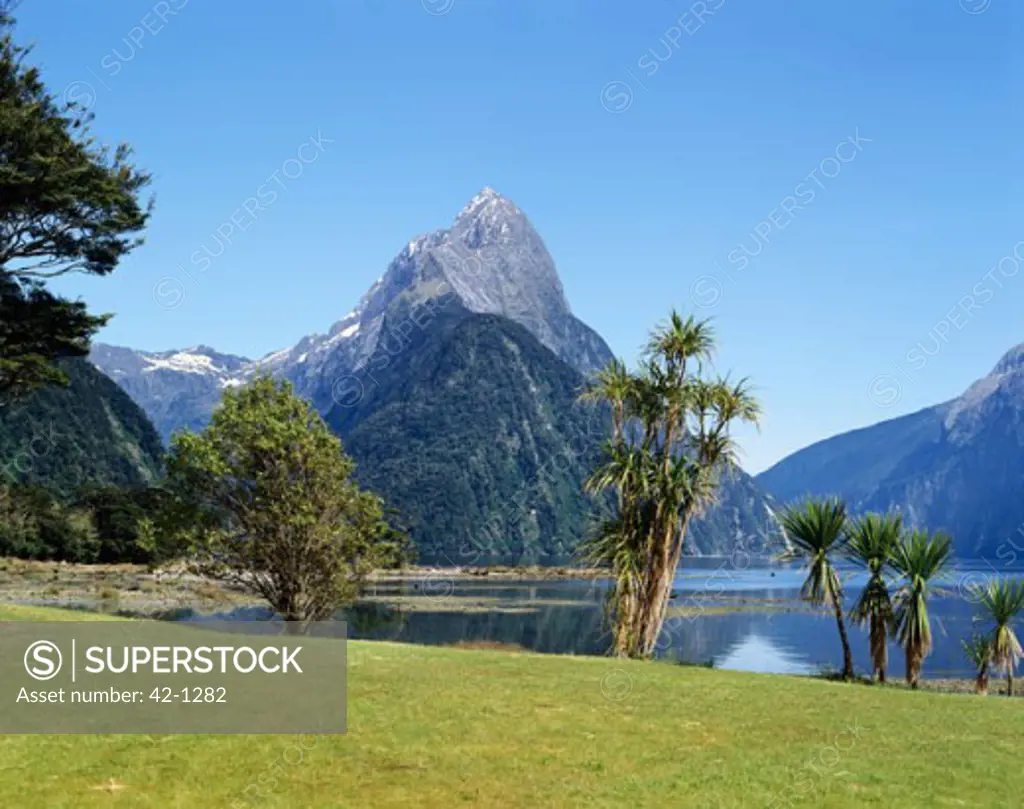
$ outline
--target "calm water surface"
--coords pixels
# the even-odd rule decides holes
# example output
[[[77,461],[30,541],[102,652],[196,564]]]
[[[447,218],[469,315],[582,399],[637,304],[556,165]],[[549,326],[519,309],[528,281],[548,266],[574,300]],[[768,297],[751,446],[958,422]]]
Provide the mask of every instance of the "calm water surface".
[[[604,654],[610,645],[602,608],[606,584],[579,580],[533,580],[483,579],[469,582],[435,573],[425,578],[378,586],[372,600],[342,612],[351,638],[444,645],[467,641],[498,641],[548,653]],[[773,564],[737,569],[727,560],[691,559],[677,577],[673,604],[697,610],[696,616],[669,619],[657,650],[660,657],[730,669],[782,673],[809,673],[841,667],[842,657],[834,615],[808,612],[797,600],[804,574],[798,569]],[[944,578],[940,590],[929,602],[935,648],[925,662],[925,677],[966,677],[974,674],[961,651],[961,640],[987,628],[969,597],[969,585],[983,581],[993,573],[985,563],[961,566]],[[246,607],[208,617],[187,610],[174,617],[194,621],[216,618],[268,620],[266,608]],[[867,630],[848,626],[857,671],[869,671]],[[863,584],[864,576],[847,570],[843,575],[850,605]],[[894,644],[890,645],[890,670],[893,676],[903,676],[903,651]],[[713,614],[726,605],[737,605],[745,611]],[[1000,572],[1004,575],[1024,576],[1024,571]]]

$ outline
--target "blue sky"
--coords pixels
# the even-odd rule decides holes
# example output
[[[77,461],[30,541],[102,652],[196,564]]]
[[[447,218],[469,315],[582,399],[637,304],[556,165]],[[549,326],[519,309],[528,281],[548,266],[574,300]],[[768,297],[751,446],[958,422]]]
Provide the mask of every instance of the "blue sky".
[[[1024,339],[1020,316],[1024,279],[1013,250],[1024,260],[1020,150],[1023,8],[1010,0],[906,0],[902,2],[711,0],[631,3],[585,0],[294,0],[290,3],[108,0],[24,3],[18,12],[20,40],[35,42],[34,58],[52,89],[92,102],[99,137],[133,143],[140,163],[153,172],[157,206],[146,242],[111,278],[66,280],[59,287],[117,315],[100,339],[148,350],[203,344],[254,357],[326,328],[347,312],[409,238],[447,223],[476,191],[489,184],[524,208],[549,245],[576,314],[599,331],[619,354],[632,360],[648,329],[671,305],[715,318],[721,343],[718,368],[753,378],[767,411],[760,435],[743,435],[744,465],[755,472],[813,440],[949,399],[991,368],[1003,352]],[[276,171],[277,198],[254,219],[241,216],[230,247],[202,273],[178,270]]]

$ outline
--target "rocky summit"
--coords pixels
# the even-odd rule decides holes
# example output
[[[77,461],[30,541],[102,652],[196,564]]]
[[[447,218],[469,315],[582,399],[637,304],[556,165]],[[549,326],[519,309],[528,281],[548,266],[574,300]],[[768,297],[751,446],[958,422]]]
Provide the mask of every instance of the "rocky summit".
[[[292,346],[255,360],[221,354],[205,346],[154,353],[96,343],[89,359],[122,386],[145,409],[165,439],[180,427],[196,428],[205,424],[225,387],[242,384],[261,371],[287,378],[325,414],[347,393],[353,376],[360,380],[372,357],[395,354],[411,341],[426,317],[455,301],[470,312],[500,315],[522,325],[547,347],[579,371],[587,374],[604,365],[613,355],[601,336],[573,316],[551,255],[526,215],[510,200],[486,187],[463,208],[450,228],[433,231],[409,241],[353,309],[323,333],[305,336]]]

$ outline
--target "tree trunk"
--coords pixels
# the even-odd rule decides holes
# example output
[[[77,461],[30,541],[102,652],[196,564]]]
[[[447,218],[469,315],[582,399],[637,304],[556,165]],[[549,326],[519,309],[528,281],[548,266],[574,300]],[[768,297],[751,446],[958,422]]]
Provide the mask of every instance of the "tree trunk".
[[[976,694],[983,695],[988,695],[988,679],[987,664],[983,664],[978,673],[976,681]]]
[[[670,599],[675,575],[681,554],[683,542],[690,518],[688,514],[681,521],[681,525],[677,529],[674,521],[662,548],[656,553],[656,566],[647,573],[653,578],[648,589],[648,599],[643,608],[645,612],[642,619],[643,629],[640,639],[639,657],[650,657],[653,653],[663,626],[668,603]]]
[[[918,656],[911,646],[906,649],[906,680],[910,687],[915,690],[918,688],[920,663]]]
[[[844,663],[843,664],[843,679],[848,680],[853,679],[854,673],[852,659],[852,654],[845,626],[842,610],[841,600],[837,598],[833,604],[843,650]]]
[[[886,680],[887,656],[887,634],[884,617],[876,614],[871,616],[870,642],[873,665],[880,684],[885,684]]]
[[[1013,673],[1012,668],[1008,668],[1007,673],[1007,683],[1008,691],[1007,696],[1012,697],[1013,695]]]
[[[658,573],[653,585],[650,601],[646,606],[646,613],[643,617],[643,630],[639,639],[640,643],[639,656],[646,658],[652,656],[663,626],[667,605],[675,573],[666,569]]]
[[[617,582],[616,587],[620,589],[616,594],[616,602],[613,608],[613,620],[616,655],[621,658],[636,657],[637,620],[637,591],[638,584],[634,579],[630,578],[624,582]]]

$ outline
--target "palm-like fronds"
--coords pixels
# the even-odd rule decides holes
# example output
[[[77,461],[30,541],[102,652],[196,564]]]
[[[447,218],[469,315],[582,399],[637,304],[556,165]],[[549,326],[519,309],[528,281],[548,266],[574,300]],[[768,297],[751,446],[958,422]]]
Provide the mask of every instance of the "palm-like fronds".
[[[715,340],[713,329],[709,321],[698,321],[692,316],[684,318],[674,310],[670,314],[667,322],[659,325],[652,334],[647,345],[647,354],[664,358],[667,370],[674,375],[684,373],[686,364],[689,359],[695,359],[699,364],[709,360],[713,355]]]
[[[649,494],[652,484],[651,479],[655,465],[651,453],[641,448],[636,448],[623,441],[608,441],[605,446],[605,462],[592,473],[584,483],[585,490],[592,493],[610,488],[628,491],[632,494],[645,496]]]
[[[579,547],[578,552],[582,559],[591,566],[597,568],[612,568],[624,575],[636,575],[642,568],[643,557],[630,532],[626,531],[621,516],[614,516],[600,521],[595,528]]]
[[[703,464],[724,469],[731,469],[736,465],[737,447],[728,431],[735,422],[749,423],[758,428],[762,409],[750,390],[749,381],[745,379],[733,384],[726,377],[712,381],[697,380],[691,387],[691,405],[685,430],[686,434],[695,438],[690,443],[691,451]]]
[[[645,361],[641,363],[641,372],[633,379],[633,393],[629,405],[629,414],[641,428],[636,435],[626,437],[636,442],[638,438],[642,446],[655,452],[658,448],[659,440],[663,438],[667,419],[666,384],[662,379],[663,373],[657,364]]]
[[[859,624],[868,624],[870,649],[873,665],[880,682],[885,682],[887,659],[887,639],[893,627],[894,610],[886,579],[886,572],[891,555],[902,534],[902,518],[898,515],[868,514],[850,523],[847,529],[848,541],[845,549],[847,557],[868,572],[869,578],[859,597],[850,610],[850,617]]]
[[[927,604],[928,597],[931,593],[931,581],[940,575],[951,559],[951,539],[947,535],[937,534],[930,536],[927,532],[916,530],[904,537],[894,548],[890,564],[905,580],[895,595],[895,635],[905,650],[907,665],[906,677],[909,684],[915,689],[918,685],[922,662],[932,648],[932,637]]]
[[[646,551],[638,533],[628,530],[620,515],[602,520],[581,546],[579,552],[583,559],[593,567],[611,569],[615,577],[611,588],[608,592],[606,606],[608,615],[614,628],[613,647],[617,655],[626,653],[634,641],[635,627],[632,618],[640,594],[643,568],[646,558]]]
[[[713,403],[716,419],[721,422],[741,421],[758,426],[762,412],[760,404],[751,391],[751,384],[749,378],[742,378],[733,384],[727,377],[718,380],[714,394]]]
[[[848,528],[848,540],[845,547],[846,555],[852,562],[865,569],[869,576],[868,583],[851,609],[851,617],[862,623],[867,621],[874,615],[883,615],[887,621],[892,618],[893,608],[885,576],[890,558],[903,533],[902,518],[898,515],[868,514],[851,522]]]
[[[982,635],[975,635],[961,642],[965,656],[975,667],[977,671],[975,693],[984,694],[988,692],[988,669],[992,662],[992,647],[990,638]]]
[[[815,604],[833,606],[842,600],[842,587],[832,561],[845,544],[846,506],[836,499],[822,500],[810,499],[801,506],[789,507],[779,518],[788,546],[783,558],[803,560],[809,570],[801,592],[801,598]]]
[[[582,400],[595,402],[604,401],[626,401],[631,394],[632,378],[624,363],[619,359],[613,358],[606,366],[599,371],[590,382],[581,396]]]
[[[613,358],[606,366],[599,371],[580,396],[580,400],[586,402],[607,402],[611,405],[613,417],[613,436],[618,439],[621,435],[629,403],[634,394],[633,379],[622,360]]]
[[[991,639],[983,635],[976,634],[970,638],[963,640],[961,644],[966,658],[977,668],[989,665],[992,661],[992,656]]]
[[[707,381],[699,377],[703,364],[711,358],[715,342],[710,325],[672,312],[668,321],[653,332],[638,371],[631,375],[620,361],[613,362],[600,372],[582,398],[610,403],[613,421],[612,438],[606,445],[604,461],[584,483],[589,492],[612,489],[617,494],[618,512],[614,520],[604,521],[587,542],[584,551],[594,563],[611,567],[615,573],[609,601],[615,622],[616,653],[643,658],[651,654],[660,631],[689,521],[715,498],[720,473],[734,462],[736,449],[728,431],[732,421],[756,421],[760,410],[745,381],[738,384]]]
[[[989,639],[992,663],[1007,675],[1009,696],[1013,694],[1013,675],[1015,667],[1022,654],[1021,644],[1011,624],[1024,607],[1024,582],[1018,580],[994,579],[975,589],[975,593],[978,603],[987,614],[993,625],[992,633]]]
[[[843,618],[842,607],[843,590],[832,559],[842,551],[846,541],[845,527],[847,518],[845,504],[836,499],[818,500],[810,499],[802,505],[789,508],[779,518],[788,546],[783,558],[802,560],[807,568],[807,575],[800,595],[806,601],[831,607],[835,614],[844,656],[843,677],[849,679],[853,676],[852,656]]]

